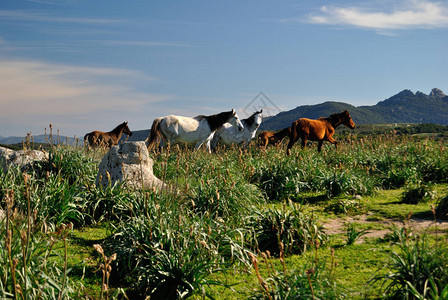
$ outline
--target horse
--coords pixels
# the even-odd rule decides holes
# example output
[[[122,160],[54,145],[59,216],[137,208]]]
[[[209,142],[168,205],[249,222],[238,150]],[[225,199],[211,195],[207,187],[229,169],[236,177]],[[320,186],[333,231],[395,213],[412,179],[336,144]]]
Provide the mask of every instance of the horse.
[[[145,141],[149,151],[151,150],[159,137],[166,140],[172,145],[180,143],[195,144],[194,148],[196,150],[204,143],[206,143],[207,150],[211,154],[210,142],[216,131],[222,127],[227,122],[236,127],[239,131],[243,131],[244,127],[234,109],[230,111],[222,112],[217,114],[208,116],[200,115],[193,118],[180,116],[170,115],[164,117],[156,118],[153,122],[149,136]]]
[[[217,143],[220,142],[225,145],[238,144],[243,144],[245,148],[255,136],[256,132],[260,125],[262,121],[262,115],[261,117],[262,110],[254,112],[250,117],[242,120],[241,121],[244,127],[244,131],[241,131],[236,127],[226,122],[219,130],[217,130],[211,142],[212,149],[216,148]]]
[[[328,141],[334,145],[337,150],[337,141],[332,137],[335,131],[335,128],[342,124],[351,129],[355,129],[355,124],[351,118],[348,109],[340,113],[336,113],[331,115],[327,118],[322,117],[316,120],[305,118],[300,118],[292,123],[291,128],[290,140],[285,154],[290,155],[290,150],[296,141],[300,138],[302,139],[301,145],[303,150],[306,146],[307,140],[318,141],[318,152],[320,152],[324,141]]]
[[[117,145],[123,133],[127,134],[129,138],[132,134],[132,133],[128,126],[128,122],[124,122],[119,125],[111,131],[107,132],[97,131],[93,131],[85,135],[84,138],[85,143],[87,143],[91,146],[105,146],[110,148],[115,145]]]
[[[278,132],[272,132],[266,131],[260,134],[258,137],[259,146],[264,150],[266,149],[269,144],[276,146],[277,146],[282,142],[285,137],[290,135],[291,131],[291,127],[287,127]]]

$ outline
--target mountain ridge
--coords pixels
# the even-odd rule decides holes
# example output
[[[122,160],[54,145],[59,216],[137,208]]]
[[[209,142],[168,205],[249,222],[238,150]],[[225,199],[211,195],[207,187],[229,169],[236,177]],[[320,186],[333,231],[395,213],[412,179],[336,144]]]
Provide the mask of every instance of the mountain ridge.
[[[434,88],[428,96],[418,90],[415,94],[410,89],[406,89],[372,106],[355,106],[343,102],[327,101],[319,104],[298,106],[288,111],[284,111],[274,116],[267,118],[259,128],[263,130],[278,130],[290,126],[292,122],[302,117],[314,119],[321,117],[326,117],[334,113],[337,113],[347,109],[356,124],[372,124],[395,123],[431,123],[443,125],[448,125],[448,97],[440,89]]]

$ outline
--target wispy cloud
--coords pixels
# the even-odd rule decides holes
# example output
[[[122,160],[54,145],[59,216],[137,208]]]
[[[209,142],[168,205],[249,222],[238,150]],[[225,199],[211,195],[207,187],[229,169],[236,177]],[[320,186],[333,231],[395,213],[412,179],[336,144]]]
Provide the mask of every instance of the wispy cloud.
[[[183,43],[176,42],[162,41],[137,41],[139,40],[132,41],[128,41],[118,40],[112,41],[101,41],[101,43],[112,45],[125,46],[147,47],[180,47],[182,48],[187,47],[191,47],[191,45]]]
[[[312,14],[305,20],[309,23],[344,26],[345,25],[368,29],[379,30],[393,30],[416,29],[428,29],[448,27],[448,2],[435,2],[423,0],[406,0],[397,5],[390,5],[386,8],[378,3],[370,3],[364,7],[360,5],[347,7],[329,6],[325,6],[321,7],[320,12]],[[393,1],[389,3],[397,3]]]
[[[44,12],[40,11],[32,11],[10,10],[0,10],[0,18],[11,20],[26,21],[50,22],[65,23],[88,24],[101,24],[122,23],[122,20],[114,19],[88,18],[64,17],[57,16],[53,16],[49,15]]]
[[[61,65],[35,61],[4,60],[0,58],[0,89],[2,93],[0,100],[0,124],[3,132],[12,124],[24,126],[28,128],[44,128],[52,120],[58,119],[62,128],[65,123],[73,123],[77,120],[85,119],[75,128],[71,127],[70,132],[83,132],[97,124],[106,123],[110,120],[122,120],[124,115],[132,116],[136,119],[146,119],[145,111],[151,104],[160,103],[169,99],[170,95],[161,95],[142,92],[137,85],[147,85],[156,79],[136,71],[123,69],[80,67],[68,65]],[[89,123],[85,121],[88,117]]]

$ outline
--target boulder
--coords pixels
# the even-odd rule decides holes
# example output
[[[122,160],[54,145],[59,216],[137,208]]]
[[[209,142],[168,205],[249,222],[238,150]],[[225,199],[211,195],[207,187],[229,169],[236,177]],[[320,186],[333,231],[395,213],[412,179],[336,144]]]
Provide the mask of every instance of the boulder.
[[[166,186],[166,185],[153,174],[153,160],[149,157],[149,153],[144,141],[138,141],[136,142],[126,142],[112,147],[104,157],[99,165],[99,169],[96,180],[96,185],[106,187],[109,185],[109,179],[112,185],[116,183],[117,181],[122,182],[128,187],[138,189],[150,189],[155,188],[159,190]]]
[[[48,153],[40,150],[21,150],[15,151],[4,147],[0,147],[0,166],[4,171],[8,168],[18,166],[22,171],[31,169],[34,162],[39,161],[48,160]]]

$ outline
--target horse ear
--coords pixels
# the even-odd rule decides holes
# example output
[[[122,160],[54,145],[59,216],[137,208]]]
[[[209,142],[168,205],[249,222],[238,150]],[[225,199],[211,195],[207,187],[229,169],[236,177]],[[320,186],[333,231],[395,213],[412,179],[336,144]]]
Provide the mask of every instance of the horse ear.
[[[234,114],[236,113],[235,109],[232,108],[232,114],[236,115]]]

